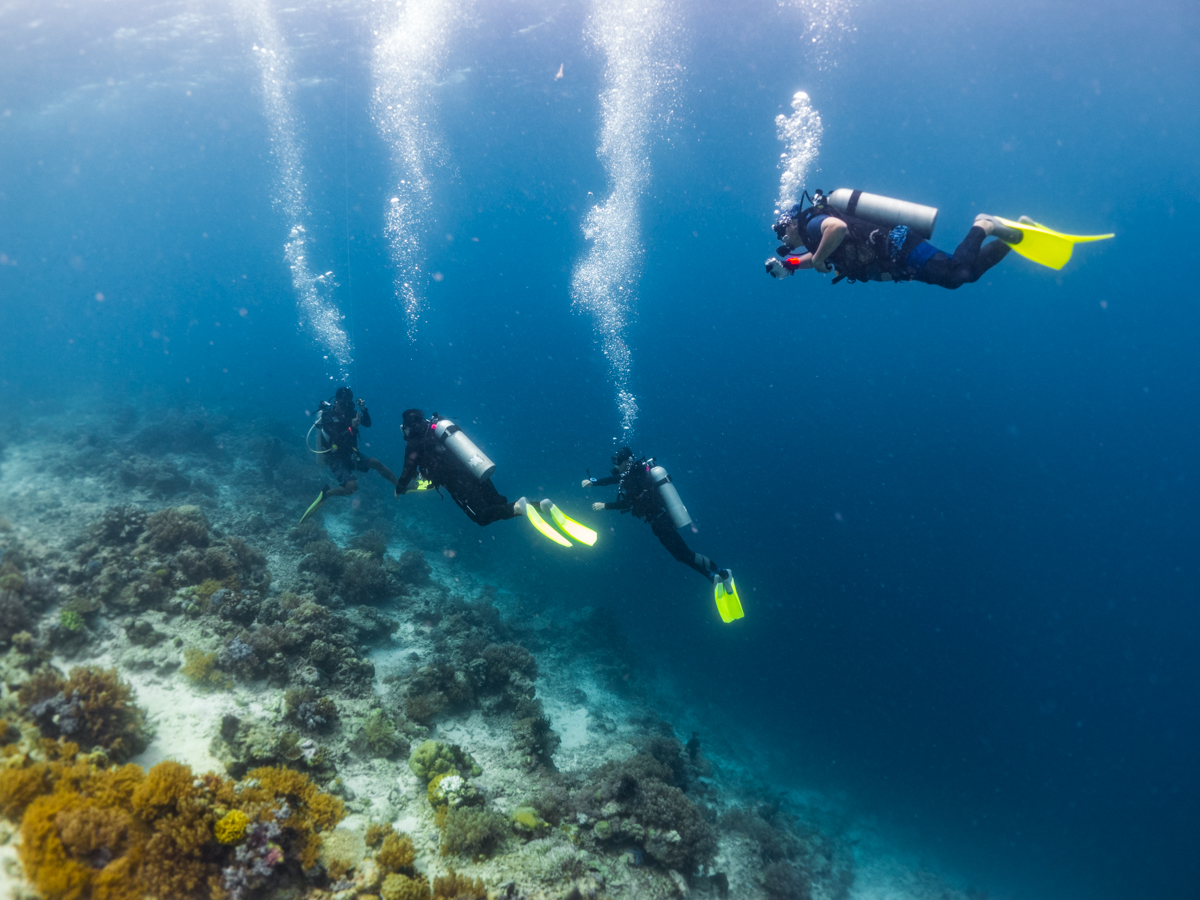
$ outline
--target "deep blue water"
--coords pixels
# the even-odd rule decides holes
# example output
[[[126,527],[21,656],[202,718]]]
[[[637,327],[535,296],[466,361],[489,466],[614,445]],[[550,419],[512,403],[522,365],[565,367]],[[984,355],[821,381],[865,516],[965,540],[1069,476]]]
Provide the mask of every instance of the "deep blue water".
[[[610,606],[646,658],[770,753],[777,783],[843,790],[914,850],[931,853],[1002,895],[1049,897],[1196,897],[1200,738],[1200,601],[1196,245],[1200,198],[1200,12],[1189,2],[821,4],[834,28],[812,44],[811,10],[754,2],[675,5],[677,84],[648,134],[651,179],[638,207],[643,249],[629,384],[640,405],[633,446],[669,466],[700,529],[689,541],[738,573],[747,619],[721,626],[701,579],[672,561],[641,524],[614,516],[594,552],[559,560],[514,525],[461,533],[463,542],[492,537],[463,561],[563,603]],[[277,416],[302,440],[306,411],[331,390],[336,367],[297,319],[296,293],[282,254],[289,225],[273,197],[278,174],[251,44],[228,9],[204,4],[16,3],[0,13],[0,387],[12,420],[59,414],[83,402]],[[500,466],[495,483],[508,494],[547,492],[582,511],[581,475],[603,471],[621,424],[591,318],[571,308],[571,275],[588,250],[579,224],[610,188],[596,152],[604,58],[585,36],[587,5],[484,3],[467,12],[430,68],[436,87],[428,128],[441,138],[419,242],[426,307],[410,339],[382,224],[398,176],[371,112],[376,3],[270,7],[292,63],[288,92],[301,138],[314,272],[335,271],[334,300],[355,348],[349,375],[376,415],[371,451],[399,463],[398,414],[412,404],[460,417]],[[805,89],[825,126],[811,188],[859,187],[940,207],[937,244],[951,250],[978,211],[1031,216],[1068,232],[1117,232],[1116,240],[1083,248],[1060,274],[1011,256],[979,283],[951,292],[921,285],[835,285],[810,273],[776,284],[764,275],[781,150],[772,121]]]

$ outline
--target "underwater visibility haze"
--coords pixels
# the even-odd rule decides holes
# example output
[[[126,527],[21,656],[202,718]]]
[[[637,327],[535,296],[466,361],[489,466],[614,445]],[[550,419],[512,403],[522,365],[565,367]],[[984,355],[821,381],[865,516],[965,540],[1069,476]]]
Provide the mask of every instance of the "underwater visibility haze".
[[[211,853],[214,896],[255,897],[298,885],[311,896],[393,896],[453,863],[497,896],[902,897],[1185,898],[1197,896],[1200,789],[1200,383],[1195,224],[1200,216],[1200,8],[1182,0],[980,4],[851,0],[390,0],[101,3],[13,0],[0,6],[0,386],[9,424],[0,438],[0,576],[8,719],[61,739],[39,687],[44,665],[115,667],[155,727],[135,753],[106,748],[113,762],[215,764],[232,715],[297,737],[278,772],[303,769],[321,795],[280,788],[253,808],[212,786]],[[1060,271],[1011,253],[971,285],[852,283],[806,270],[776,281],[762,271],[778,244],[771,225],[808,191],[853,188],[939,208],[934,244],[951,254],[981,212],[1114,239],[1079,245]],[[548,498],[599,535],[595,545],[555,546],[521,521],[477,527],[442,492],[400,495],[376,471],[296,525],[331,475],[304,446],[320,402],[348,383],[370,406],[359,449],[399,474],[405,464],[404,409],[447,415],[497,464],[493,482],[508,500]],[[617,489],[584,486],[624,444],[666,466],[694,522],[679,535],[735,575],[745,618],[722,622],[710,586],[672,558],[641,520],[590,506]],[[343,860],[319,834],[365,834],[368,819],[413,836],[416,856],[370,883],[371,850]],[[301,610],[347,628],[342,663],[321,661],[318,630],[268,645],[265,630],[295,628]],[[54,898],[30,847],[36,805],[12,807],[0,782],[0,809],[21,831],[23,876]],[[236,874],[235,847],[268,846],[268,825],[286,836],[258,876]],[[430,739],[464,753],[437,770],[407,762]],[[459,806],[490,822],[475,843],[452,843]],[[174,526],[204,517],[203,544],[161,537],[169,508]],[[144,627],[170,636],[140,668],[131,661]],[[258,612],[218,613],[214,596],[253,596]],[[193,690],[195,735],[168,717]],[[678,816],[656,821],[621,778]],[[227,554],[233,568],[187,568],[202,553]],[[368,590],[337,579],[374,567],[380,582]],[[135,507],[126,545],[105,523]],[[362,744],[386,718],[396,745]],[[44,747],[20,757],[20,766],[56,766]],[[435,896],[484,896],[484,888],[434,886]],[[312,811],[336,794],[350,819]],[[311,819],[269,819],[287,801]]]

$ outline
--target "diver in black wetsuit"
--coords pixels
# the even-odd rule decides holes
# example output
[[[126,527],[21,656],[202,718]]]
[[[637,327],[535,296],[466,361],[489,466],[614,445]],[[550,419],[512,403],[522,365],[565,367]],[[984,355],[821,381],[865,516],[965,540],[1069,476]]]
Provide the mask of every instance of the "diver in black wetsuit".
[[[660,493],[650,476],[650,466],[644,458],[635,461],[633,451],[628,447],[622,447],[612,458],[613,466],[611,476],[600,479],[589,478],[582,481],[582,487],[618,485],[618,499],[613,502],[593,502],[592,509],[598,511],[605,509],[627,511],[650,524],[652,531],[674,558],[697,571],[713,584],[730,577],[728,571],[720,568],[713,560],[690,549],[676,529]]]
[[[524,514],[527,502],[525,496],[511,504],[492,484],[490,478],[480,480],[434,435],[433,428],[437,421],[436,413],[432,422],[426,419],[422,410],[410,408],[403,413],[402,426],[406,442],[404,467],[396,484],[395,493],[397,497],[405,492],[413,478],[419,474],[431,482],[433,488],[445,487],[452,498],[471,520],[483,527],[499,520],[514,518]]]
[[[321,491],[324,498],[351,495],[357,491],[356,472],[378,471],[390,484],[396,485],[396,476],[378,458],[361,456],[358,447],[359,427],[371,427],[371,418],[364,400],[359,398],[356,404],[351,387],[343,386],[337,389],[332,403],[322,401],[316,426],[320,432],[320,440],[330,472],[339,483],[339,487],[331,489],[327,486]]]
[[[835,282],[847,277],[851,281],[918,281],[951,289],[974,282],[1008,255],[1011,243],[1019,243],[1023,235],[989,215],[981,214],[952,255],[943,252],[907,226],[888,228],[840,211],[825,203],[823,195],[816,193],[813,206],[803,210],[797,205],[782,215],[773,227],[784,245],[776,252],[784,258],[767,260],[766,272],[776,278],[787,277],[797,270],[811,268],[824,274],[836,268]],[[984,245],[985,238],[993,235],[999,239]],[[801,246],[808,252],[790,255]]]

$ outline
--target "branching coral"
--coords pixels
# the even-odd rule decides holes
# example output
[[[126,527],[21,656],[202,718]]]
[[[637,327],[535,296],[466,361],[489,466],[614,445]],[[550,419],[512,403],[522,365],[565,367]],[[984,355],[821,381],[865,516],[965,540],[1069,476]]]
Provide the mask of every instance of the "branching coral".
[[[345,564],[340,578],[339,591],[344,602],[355,604],[383,602],[391,594],[387,574],[382,565],[380,559],[362,550],[350,550],[345,555]]]
[[[215,651],[206,653],[194,647],[189,647],[184,649],[184,662],[180,672],[196,686],[209,690],[227,690],[233,686],[233,679],[218,668],[218,655]]]
[[[767,866],[763,872],[763,886],[769,900],[811,900],[812,894],[811,879],[805,871],[785,861],[777,861]]]
[[[415,859],[415,848],[410,837],[390,831],[383,837],[380,846],[375,856],[376,863],[385,870],[391,872],[411,872]]]
[[[451,868],[446,876],[439,876],[435,878],[433,888],[433,900],[487,900],[487,891],[483,881],[458,874]]]
[[[299,689],[288,689],[285,693],[285,703],[288,718],[295,722],[307,731],[318,731],[327,729],[335,723],[338,717],[337,706],[331,698],[319,695],[316,690],[310,687]]]
[[[385,758],[393,756],[405,746],[406,742],[397,734],[395,724],[382,710],[377,709],[371,711],[363,721],[358,738],[361,745],[373,756]]]
[[[96,746],[104,748],[113,759],[121,761],[141,751],[145,746],[147,736],[144,715],[134,702],[132,688],[119,678],[115,669],[106,670],[95,667],[76,667],[65,681],[53,670],[42,670],[21,689],[17,697],[26,707],[30,716],[49,737],[65,737],[89,749]]]
[[[185,544],[200,548],[207,547],[210,541],[210,531],[208,522],[202,511],[197,506],[181,506],[162,509],[146,518],[144,533],[141,538],[150,548],[163,552],[175,552]]]
[[[354,537],[351,542],[352,546],[356,549],[364,552],[375,558],[382,559],[387,552],[387,540],[384,534],[376,529],[370,529]]]
[[[514,745],[526,768],[531,771],[541,768],[554,772],[553,754],[561,743],[561,738],[550,726],[550,720],[540,712],[541,704],[539,699],[537,702],[538,714],[518,719],[513,723]]]
[[[136,506],[115,506],[107,509],[91,527],[91,532],[95,540],[105,544],[118,545],[133,543],[143,532],[147,516],[145,512]]]
[[[381,900],[430,900],[431,895],[428,881],[424,876],[418,875],[410,876],[398,873],[392,873],[385,878],[380,889]]]
[[[456,854],[472,859],[491,855],[507,836],[509,830],[505,819],[497,813],[484,807],[449,807],[445,814],[440,851],[444,855]]]
[[[344,815],[341,802],[319,791],[305,776],[282,769],[260,769],[237,791],[235,783],[209,774],[197,779],[187,766],[164,761],[145,773],[136,765],[104,769],[80,756],[18,770],[32,774],[23,794],[36,793],[22,812],[20,856],[28,878],[47,900],[76,900],[83,897],[129,900],[146,897],[199,898],[211,896],[218,884],[232,898],[244,898],[283,872],[282,865],[290,855],[307,868],[315,862],[321,831],[331,827]],[[18,799],[8,790],[4,812],[17,814]]]
[[[319,831],[332,827],[345,816],[344,805],[340,799],[321,792],[304,774],[289,769],[273,768],[258,768],[250,771],[242,784],[247,786],[241,791],[239,805],[248,812],[257,807],[260,819],[269,810],[279,811],[279,799],[284,801],[289,813],[278,820],[282,826],[293,834],[293,842],[302,866],[308,870],[316,863],[320,840]]]

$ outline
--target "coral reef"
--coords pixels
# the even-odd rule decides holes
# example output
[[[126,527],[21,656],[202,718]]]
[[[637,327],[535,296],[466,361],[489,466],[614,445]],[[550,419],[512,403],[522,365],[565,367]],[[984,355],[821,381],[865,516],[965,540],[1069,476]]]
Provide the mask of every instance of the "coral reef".
[[[374,709],[364,718],[356,738],[356,744],[368,755],[381,758],[389,758],[408,751],[408,743],[397,731],[394,721],[381,709]]]
[[[812,900],[812,887],[811,880],[806,872],[785,861],[778,861],[770,864],[763,870],[763,884],[768,900]]]
[[[388,872],[402,872],[411,871],[415,860],[415,850],[412,840],[407,836],[390,831],[383,837],[375,858],[376,862]]]
[[[439,851],[444,855],[457,855],[472,859],[490,856],[500,845],[510,832],[504,817],[493,811],[485,808],[467,806],[451,807],[446,810]]]
[[[435,877],[433,888],[433,897],[437,900],[487,900],[487,891],[482,879],[471,879],[465,876],[457,874],[452,867],[445,876]]]
[[[326,754],[312,739],[304,738],[296,731],[277,727],[267,722],[240,719],[236,716],[226,714],[222,719],[220,730],[210,743],[210,752],[221,761],[230,776],[241,777],[251,769],[269,766],[284,766],[309,772],[318,777],[328,777],[331,773]]]
[[[148,516],[145,521],[144,528],[140,541],[153,550],[163,552],[176,552],[185,544],[195,548],[206,548],[210,542],[210,528],[207,518],[198,506],[182,506],[165,508]]]
[[[215,651],[206,653],[194,647],[188,647],[183,650],[184,660],[180,673],[196,686],[209,690],[228,690],[233,684],[232,678],[218,667],[218,655]]]
[[[28,878],[47,900],[73,900],[80,897],[147,897],[198,898],[210,896],[218,884],[231,897],[247,898],[253,889],[289,877],[294,881],[315,864],[320,831],[331,828],[344,815],[340,800],[321,793],[301,774],[279,769],[255,769],[252,778],[237,784],[210,774],[196,779],[189,767],[166,761],[145,772],[135,765],[107,769],[84,756],[36,765],[39,780],[36,792],[21,809],[10,794],[4,808],[6,815],[21,817],[20,857]],[[294,860],[299,871],[288,870],[287,860]]]
[[[381,887],[380,894],[382,900],[428,900],[431,896],[428,880],[421,876],[409,876],[398,873],[392,873],[385,878]]]
[[[409,768],[419,778],[428,782],[437,775],[460,774],[464,772],[476,776],[483,774],[471,756],[460,747],[435,740],[426,740],[412,750],[409,760]]]
[[[114,760],[124,760],[144,749],[148,735],[143,712],[135,705],[131,687],[119,678],[116,669],[107,670],[94,667],[76,667],[65,680],[53,669],[41,669],[18,691],[18,700],[26,708],[28,716],[50,737],[64,737],[86,748],[100,747]]]

